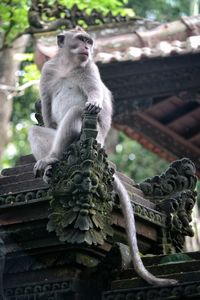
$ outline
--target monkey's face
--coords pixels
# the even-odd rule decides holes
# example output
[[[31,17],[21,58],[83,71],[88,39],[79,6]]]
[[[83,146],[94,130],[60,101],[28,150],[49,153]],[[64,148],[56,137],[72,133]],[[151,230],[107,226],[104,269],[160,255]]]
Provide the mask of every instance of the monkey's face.
[[[93,49],[93,44],[94,44],[93,40],[90,36],[90,35],[85,32],[68,32],[63,35],[59,35],[58,38],[58,46],[64,50],[66,49],[66,54],[70,54],[70,58],[80,64],[84,63],[85,64],[90,60],[92,59]]]

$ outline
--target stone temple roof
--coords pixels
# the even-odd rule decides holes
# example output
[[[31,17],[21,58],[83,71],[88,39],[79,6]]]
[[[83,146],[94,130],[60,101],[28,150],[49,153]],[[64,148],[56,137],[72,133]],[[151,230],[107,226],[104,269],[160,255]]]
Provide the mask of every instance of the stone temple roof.
[[[105,52],[98,52],[95,58],[97,62],[108,63],[114,61],[121,61],[134,60],[132,61],[149,58],[160,57],[179,55],[183,54],[200,52],[200,35],[197,36],[193,36],[189,37],[184,41],[175,40],[171,42],[165,41],[159,41],[156,47],[150,48],[152,47],[128,47],[123,51],[112,51],[111,53]]]
[[[141,59],[168,56],[198,52],[200,51],[200,16],[194,17],[183,17],[179,20],[172,22],[158,25],[151,29],[141,29],[113,36],[101,37],[97,39],[97,44],[98,52],[95,57],[96,61],[100,61],[106,63],[113,61],[139,60]]]
[[[154,23],[148,26],[142,22],[140,26],[132,22],[123,23],[119,25],[114,24],[111,29],[107,24],[106,27],[90,28],[89,30],[93,36],[95,36],[96,41],[95,62],[108,63],[114,61],[126,61],[131,60],[133,61],[152,58],[179,55],[183,54],[200,52],[200,16],[196,16],[194,17],[183,17],[179,20],[173,22],[162,24]],[[57,47],[55,44],[55,39],[48,45],[44,39],[39,41],[37,45],[37,53],[46,57],[46,59],[53,57],[57,51]]]

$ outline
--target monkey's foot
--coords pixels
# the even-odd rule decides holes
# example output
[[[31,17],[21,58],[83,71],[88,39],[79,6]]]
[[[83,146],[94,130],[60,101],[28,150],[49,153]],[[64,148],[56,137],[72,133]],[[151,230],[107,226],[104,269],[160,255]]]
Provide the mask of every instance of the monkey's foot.
[[[43,178],[44,182],[46,182],[48,184],[51,182],[52,176],[53,165],[51,165],[53,164],[49,165],[45,168]]]
[[[98,102],[90,103],[92,102],[86,102],[85,106],[85,110],[90,113],[97,114],[101,111],[102,107]]]
[[[58,162],[58,159],[54,157],[47,157],[37,161],[35,165],[33,170],[35,177],[40,177],[44,175],[50,177],[48,174],[50,170],[50,166],[53,167],[51,166]],[[46,180],[46,177],[45,178]]]

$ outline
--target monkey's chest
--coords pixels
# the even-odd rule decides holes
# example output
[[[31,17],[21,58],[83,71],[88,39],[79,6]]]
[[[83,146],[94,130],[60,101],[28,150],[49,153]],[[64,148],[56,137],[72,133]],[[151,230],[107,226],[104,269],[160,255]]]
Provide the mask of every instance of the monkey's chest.
[[[83,108],[85,107],[86,97],[78,86],[73,84],[73,82],[69,81],[63,81],[59,86],[59,88],[55,89],[53,96],[52,107],[52,116],[54,121],[58,124],[70,109],[74,106],[78,106]]]

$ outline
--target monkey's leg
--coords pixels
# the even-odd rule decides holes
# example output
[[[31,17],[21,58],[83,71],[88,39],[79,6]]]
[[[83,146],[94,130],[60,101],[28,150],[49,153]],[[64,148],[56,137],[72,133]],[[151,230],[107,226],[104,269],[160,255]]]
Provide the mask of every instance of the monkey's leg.
[[[64,151],[70,144],[80,136],[81,129],[82,123],[82,115],[83,109],[77,106],[74,106],[68,111],[60,123],[57,130],[56,131],[55,137],[52,144],[50,151],[48,152],[46,156],[37,161],[34,168],[34,172],[36,176],[45,172],[45,176],[43,178],[46,182],[47,181],[49,180],[45,177],[47,175],[45,170],[49,166],[53,164],[61,158]]]
[[[30,128],[28,138],[31,146],[32,152],[37,161],[47,156],[52,146],[54,138],[55,138],[56,130],[49,128],[38,126],[34,126]]]
[[[77,106],[75,106],[68,110],[68,111],[60,123],[58,127],[54,141],[50,152],[48,156],[51,157],[55,157],[58,159],[60,159],[66,148],[73,142],[77,139],[79,138],[81,130],[82,124],[82,117],[83,109]]]
[[[102,147],[104,146],[105,140],[110,129],[111,125],[111,120],[108,116],[107,119],[105,115],[104,119],[102,116],[100,116],[99,121],[97,125],[98,135],[97,134],[97,139],[98,143],[100,143]]]

